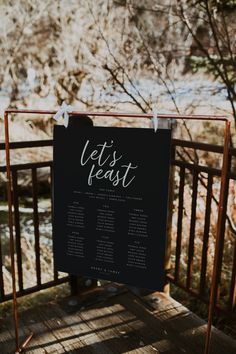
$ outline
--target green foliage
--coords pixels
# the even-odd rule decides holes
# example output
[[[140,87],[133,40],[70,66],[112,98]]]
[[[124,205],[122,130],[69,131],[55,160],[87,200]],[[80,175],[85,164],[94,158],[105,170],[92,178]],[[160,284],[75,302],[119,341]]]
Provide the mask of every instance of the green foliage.
[[[207,72],[212,74],[213,75],[215,79],[217,79],[219,75],[217,69],[217,68],[221,68],[221,70],[226,70],[228,74],[228,77],[232,85],[236,84],[236,70],[235,72],[236,64],[236,54],[233,58],[227,57],[226,57],[222,60],[216,55],[211,55],[210,58],[206,57],[190,56],[189,61],[190,66],[192,70],[196,73],[199,69],[202,69]]]
[[[217,10],[219,11],[217,12],[224,11],[230,11],[236,9],[236,0],[208,0],[207,2],[209,7],[210,6],[213,10],[213,8]],[[204,0],[200,0],[195,3],[198,4],[204,7],[206,6],[206,1]],[[192,0],[190,0],[189,3],[192,3]]]
[[[213,6],[215,6],[216,7],[218,11],[230,11],[236,9],[236,0],[213,0]]]

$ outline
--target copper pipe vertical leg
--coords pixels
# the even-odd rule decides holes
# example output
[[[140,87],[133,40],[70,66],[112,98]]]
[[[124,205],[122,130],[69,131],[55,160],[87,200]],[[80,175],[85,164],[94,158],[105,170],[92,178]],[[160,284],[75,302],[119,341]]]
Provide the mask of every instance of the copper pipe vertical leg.
[[[223,161],[221,179],[220,197],[218,211],[217,230],[215,250],[213,270],[211,289],[210,296],[209,308],[208,317],[207,329],[205,341],[205,345],[204,354],[209,354],[210,347],[211,331],[212,322],[213,318],[214,310],[216,303],[218,285],[218,280],[217,276],[218,266],[220,247],[220,228],[223,216],[223,209],[224,197],[226,190],[226,182],[228,170],[229,154],[230,132],[230,122],[226,120],[225,124],[224,141],[223,157]]]
[[[16,287],[16,282],[15,259],[15,254],[14,256],[15,250],[14,244],[13,227],[13,223],[12,200],[12,185],[11,181],[10,158],[9,133],[8,116],[8,112],[5,112],[4,115],[5,137],[5,143],[6,161],[7,183],[7,188],[8,210],[8,219],[10,238],[10,253],[11,265],[12,281],[13,303],[13,317],[14,321],[15,341],[15,353],[19,353],[22,352],[32,337],[32,332],[20,347],[19,343],[19,322],[17,302]]]
[[[9,135],[8,114],[6,111],[4,114],[5,136],[5,145],[6,161],[7,183],[7,188],[8,210],[8,219],[10,238],[10,252],[11,266],[12,280],[13,302],[13,312],[15,331],[15,340],[16,352],[19,352],[19,323],[17,306],[16,285],[15,261],[14,253],[15,253],[14,245],[13,228],[13,223],[12,200],[12,185],[11,181],[10,160]]]

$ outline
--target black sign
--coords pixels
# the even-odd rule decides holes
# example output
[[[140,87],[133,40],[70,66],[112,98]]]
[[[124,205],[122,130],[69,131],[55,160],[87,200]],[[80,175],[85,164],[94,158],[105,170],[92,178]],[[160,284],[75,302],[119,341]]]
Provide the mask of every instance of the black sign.
[[[88,277],[104,279],[155,290],[162,290],[164,281],[164,265],[166,229],[171,130],[159,130],[155,133],[153,129],[86,127],[71,127],[55,126],[54,131],[54,221],[53,230],[55,263],[57,270],[67,272],[71,274],[82,274]]]

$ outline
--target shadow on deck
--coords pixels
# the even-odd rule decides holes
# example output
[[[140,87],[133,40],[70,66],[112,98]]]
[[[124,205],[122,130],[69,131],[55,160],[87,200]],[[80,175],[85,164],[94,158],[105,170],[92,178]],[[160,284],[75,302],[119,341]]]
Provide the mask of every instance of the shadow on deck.
[[[32,330],[35,334],[24,352],[28,353],[77,353],[84,354],[95,353],[99,354],[120,353],[140,353],[191,354],[199,354],[203,353],[206,323],[201,319],[170,297],[159,293],[148,295],[141,298],[123,287],[115,293],[111,287],[107,289],[94,291],[85,298],[78,302],[76,298],[65,299],[59,302],[51,302],[46,305],[39,306],[21,313],[20,320],[20,335],[23,340]],[[211,343],[211,354],[236,354],[236,341],[214,328]],[[14,353],[13,323],[10,319],[4,322],[0,319],[0,354]]]

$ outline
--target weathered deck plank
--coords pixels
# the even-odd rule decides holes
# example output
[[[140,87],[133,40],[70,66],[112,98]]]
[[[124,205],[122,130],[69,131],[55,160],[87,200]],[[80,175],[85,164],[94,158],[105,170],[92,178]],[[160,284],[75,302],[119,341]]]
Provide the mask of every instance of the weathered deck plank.
[[[21,334],[22,338],[33,331],[34,335],[27,348],[25,353],[34,354],[48,353],[113,354],[129,353],[134,354],[154,354],[158,353],[173,354],[199,354],[203,353],[206,323],[177,302],[167,296],[157,293],[141,298],[128,291],[113,297],[108,296],[108,292],[104,289],[104,295],[93,296],[88,300],[84,300],[75,306],[68,306],[68,298],[60,302],[53,302],[49,304],[36,307],[21,314]],[[236,342],[218,330],[214,329],[212,339],[211,352],[215,354],[225,353],[230,354],[236,353]],[[0,324],[0,354],[14,354],[13,320],[9,319]]]
[[[64,353],[64,349],[60,342],[56,337],[48,325],[44,321],[46,313],[49,319],[51,314],[48,312],[48,306],[44,306],[42,307],[34,308],[33,311],[26,311],[22,316],[21,314],[21,319],[22,327],[26,328],[29,332],[33,332],[34,334],[27,348],[27,352],[31,354],[33,353],[38,354],[43,353],[42,348],[45,350],[45,353]]]

